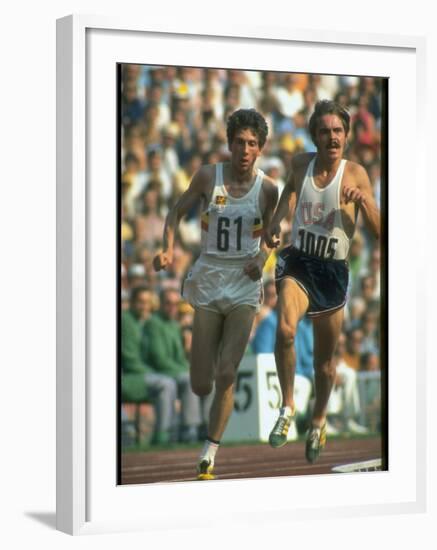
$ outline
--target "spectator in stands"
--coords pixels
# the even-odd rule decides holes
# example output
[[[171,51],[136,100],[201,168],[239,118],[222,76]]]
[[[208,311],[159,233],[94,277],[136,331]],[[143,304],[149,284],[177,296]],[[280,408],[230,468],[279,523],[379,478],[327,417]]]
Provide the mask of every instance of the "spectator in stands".
[[[147,188],[148,184],[152,181],[160,181],[161,195],[165,201],[169,200],[171,198],[173,190],[172,183],[172,179],[162,165],[162,151],[160,146],[154,145],[149,148],[147,157],[148,161],[148,168],[144,175],[144,185],[143,190]]]
[[[358,107],[357,112],[352,123],[353,125],[353,130],[355,137],[355,143],[359,146],[364,146],[373,147],[378,139],[378,132],[375,131],[375,120],[372,114],[369,112],[368,108],[369,98],[365,95],[361,95],[358,100]]]
[[[125,125],[138,122],[142,117],[144,112],[145,104],[144,100],[139,98],[137,95],[137,86],[135,80],[127,80],[123,89],[122,114],[123,124]]]
[[[155,104],[148,104],[144,112],[143,122],[144,132],[144,139],[145,145],[149,151],[149,149],[154,147],[161,142],[161,131],[159,121],[159,107]]]
[[[269,157],[264,163],[262,167],[264,172],[273,179],[276,184],[278,188],[278,195],[279,197],[285,185],[284,178],[284,167],[282,161],[277,157]]]
[[[347,334],[346,343],[346,348],[344,352],[342,357],[348,366],[352,368],[356,371],[360,370],[361,352],[361,347],[363,339],[363,331],[359,328],[354,328]]]
[[[365,385],[365,415],[371,431],[381,431],[381,388],[380,365],[379,356],[374,353],[366,353],[362,355],[361,368],[362,372],[367,373],[369,377]]]
[[[376,246],[371,253],[368,263],[368,268],[366,274],[367,275],[373,278],[374,283],[373,292],[369,299],[378,300],[380,296],[381,290],[381,259],[380,248]]]
[[[360,407],[357,380],[357,373],[346,364],[342,358],[345,346],[345,335],[341,334],[339,338],[335,356],[336,366],[336,377],[335,386],[328,405],[328,414],[327,431],[329,435],[337,435],[343,431],[362,434],[367,432],[366,428],[358,424],[357,419],[360,411]],[[296,372],[294,392],[294,396],[298,417],[297,421],[299,426],[306,424],[310,399],[314,389],[314,369],[313,364],[314,358],[313,354],[314,348],[313,327],[310,319],[306,316],[298,324],[295,343],[296,349]],[[332,421],[332,411],[343,419],[342,425],[336,427]]]
[[[165,218],[162,213],[163,201],[160,191],[161,191],[160,182],[157,180],[151,180],[146,188],[141,194],[139,198],[139,205],[137,209],[138,213],[135,218],[135,232],[137,245],[145,245],[153,250],[161,244],[163,228],[164,228]]]
[[[124,164],[124,171],[122,177],[122,200],[124,209],[128,217],[134,217],[136,209],[136,200],[145,184],[144,173],[140,171],[140,162],[137,155],[134,152],[130,152],[125,155]]]
[[[153,298],[152,293],[148,287],[142,286],[133,289],[130,302],[130,309],[122,312],[121,321],[121,338],[122,402],[139,402],[151,400],[155,405],[156,419],[152,443],[168,443],[170,439],[170,432],[173,416],[174,404],[176,396],[176,383],[172,378],[162,374],[154,372],[144,359],[148,342],[144,335],[144,324],[150,316],[152,308]]]
[[[328,418],[333,408],[329,406],[338,399],[340,408],[335,411],[340,418],[343,426],[338,426],[339,430],[357,434],[364,434],[368,432],[367,428],[360,425],[357,421],[360,415],[361,407],[358,386],[358,375],[356,370],[348,365],[344,359],[346,349],[346,337],[343,332],[339,338],[334,357],[336,368],[336,378],[333,393],[328,404]]]
[[[361,346],[361,353],[373,353],[379,355],[379,338],[378,321],[379,319],[378,314],[374,309],[369,309],[363,314],[361,327],[363,334],[363,340]]]
[[[147,108],[153,107],[156,108],[157,115],[156,126],[158,130],[162,130],[165,126],[169,124],[170,120],[170,109],[167,103],[163,99],[163,88],[161,84],[155,81],[149,89],[147,101]]]
[[[133,263],[128,270],[128,282],[129,288],[133,289],[140,286],[143,286],[145,282],[146,271],[143,263]]]
[[[361,296],[354,296],[349,302],[346,309],[347,315],[344,323],[344,327],[347,333],[351,332],[354,329],[360,329],[362,322],[362,317],[366,309],[366,303]]]
[[[285,117],[292,118],[296,113],[304,108],[303,94],[298,85],[299,75],[292,73],[290,73],[285,75],[283,82],[283,86],[277,87],[275,90],[275,95],[280,113]]]
[[[376,293],[377,284],[374,275],[365,275],[361,278],[360,285],[361,291],[361,295],[366,303],[366,308],[371,307],[379,300],[379,296]]]
[[[162,291],[160,297],[160,310],[149,319],[145,326],[145,333],[148,343],[148,361],[155,372],[171,378],[177,386],[177,395],[181,401],[181,412],[182,422],[179,430],[178,439],[184,442],[197,441],[200,422],[200,404],[199,397],[194,394],[191,389],[189,371],[189,365],[183,345],[181,330],[178,319],[180,300],[179,291],[169,288]]]
[[[178,321],[181,327],[181,330],[183,330],[187,327],[192,331],[192,327],[194,318],[194,310],[191,305],[187,302],[182,299],[179,306],[178,317]]]
[[[360,231],[356,230],[350,245],[349,255],[350,277],[350,281],[349,286],[351,295],[355,296],[359,290],[360,278],[365,260],[365,242]]]
[[[198,170],[202,164],[202,157],[199,153],[195,153],[190,157],[188,158],[182,168],[178,172],[176,176],[176,182],[177,194],[180,195],[187,190],[190,182],[193,176]]]
[[[172,123],[163,128],[162,135],[162,146],[163,168],[170,179],[173,179],[175,174],[179,171],[180,167],[179,160],[176,149],[176,141],[178,137],[179,129],[176,123]]]

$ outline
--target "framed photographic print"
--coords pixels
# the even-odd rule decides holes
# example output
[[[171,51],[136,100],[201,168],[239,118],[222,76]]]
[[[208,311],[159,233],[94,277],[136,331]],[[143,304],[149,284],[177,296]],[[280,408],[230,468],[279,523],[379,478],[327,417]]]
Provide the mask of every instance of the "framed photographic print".
[[[169,525],[201,526],[204,520],[245,519],[260,512],[268,519],[291,512],[298,518],[335,514],[362,515],[424,510],[426,471],[424,466],[425,376],[419,298],[403,289],[414,287],[415,273],[400,269],[406,249],[418,249],[417,264],[423,267],[420,244],[421,219],[405,189],[409,181],[423,182],[420,148],[411,149],[402,137],[407,130],[410,144],[417,141],[423,119],[420,97],[424,76],[424,41],[412,37],[340,35],[313,36],[309,31],[240,28],[224,36],[215,29],[170,29],[91,17],[72,16],[58,21],[57,71],[58,101],[58,196],[57,507],[58,529],[72,534],[129,529],[155,529]],[[256,109],[267,122],[269,133],[256,165],[283,191],[293,157],[317,152],[308,126],[316,101],[326,99],[344,105],[351,117],[345,157],[365,167],[381,216],[382,233],[378,244],[359,216],[354,236],[350,238],[348,300],[339,341],[344,347],[337,354],[337,377],[328,407],[328,444],[316,465],[304,460],[305,435],[315,387],[295,382],[298,414],[284,449],[270,449],[268,441],[282,398],[271,343],[256,337],[262,319],[275,310],[274,253],[263,271],[264,302],[261,316],[256,319],[235,381],[233,409],[216,459],[218,482],[196,483],[196,464],[205,437],[212,400],[191,395],[188,375],[193,317],[192,306],[179,292],[201,250],[202,232],[209,232],[205,212],[193,207],[179,224],[172,269],[154,272],[152,259],[161,250],[165,216],[178,201],[201,166],[230,165],[232,155],[226,121],[237,109]],[[171,402],[171,418],[163,423],[155,394],[148,392],[158,373],[179,381]],[[220,216],[214,239],[217,249],[240,249],[242,235],[236,217],[234,234]],[[150,321],[160,316],[179,328],[178,351],[157,345],[163,325],[154,328]],[[325,257],[331,244],[301,236],[303,251]],[[164,371],[173,353],[186,378]],[[281,248],[290,244],[291,227],[286,216],[282,225]],[[293,508],[274,497],[280,489],[295,495]],[[153,374],[125,367],[135,345],[135,362]],[[330,221],[315,210],[307,215],[320,226]],[[418,331],[410,333],[402,322],[407,312]],[[415,435],[407,449],[402,441],[405,430]],[[207,493],[210,506],[204,511],[197,504]],[[410,403],[408,416],[402,414],[405,402]],[[320,497],[316,505],[311,497],[316,490]],[[407,211],[411,213],[410,224],[403,223]],[[401,116],[407,104],[410,117]]]

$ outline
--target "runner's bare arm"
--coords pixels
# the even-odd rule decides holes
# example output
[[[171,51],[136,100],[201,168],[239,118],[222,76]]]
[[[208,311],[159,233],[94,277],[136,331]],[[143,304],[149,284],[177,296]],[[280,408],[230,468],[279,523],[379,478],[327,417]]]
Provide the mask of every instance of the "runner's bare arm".
[[[292,169],[289,174],[286,184],[283,189],[279,202],[272,218],[264,233],[265,242],[269,248],[276,248],[280,242],[279,236],[280,232],[280,224],[283,219],[290,211],[290,205],[295,203],[295,197],[296,191],[294,170]]]
[[[163,249],[154,257],[153,264],[155,271],[165,269],[170,266],[173,260],[173,255],[175,232],[182,217],[189,212],[191,208],[197,204],[206,194],[209,180],[209,176],[206,167],[202,167],[193,177],[189,187],[181,196],[169,212],[166,218],[163,236]]]
[[[361,165],[354,163],[353,168],[353,175],[356,186],[349,185],[345,185],[343,189],[343,194],[346,203],[349,202],[353,202],[357,204],[363,216],[367,228],[373,233],[376,238],[380,238],[380,226],[381,222],[380,217],[380,212],[377,206],[370,181],[367,172]]]
[[[261,279],[264,266],[270,254],[272,247],[269,247],[265,239],[265,231],[270,225],[274,210],[277,204],[278,198],[278,192],[276,184],[269,178],[264,178],[262,191],[264,195],[263,228],[264,228],[260,244],[260,251],[256,257],[250,259],[244,266],[244,272],[253,280]]]

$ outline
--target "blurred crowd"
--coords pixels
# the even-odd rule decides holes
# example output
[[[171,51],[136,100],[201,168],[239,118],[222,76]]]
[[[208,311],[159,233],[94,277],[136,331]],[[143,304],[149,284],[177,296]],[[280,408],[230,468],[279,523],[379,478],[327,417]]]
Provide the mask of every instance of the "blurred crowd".
[[[132,311],[132,297],[134,288],[144,287],[148,294],[148,311],[141,323],[147,326],[148,318],[162,314],[162,293],[166,288],[179,291],[185,274],[200,252],[200,211],[194,208],[180,224],[173,264],[170,270],[155,273],[152,267],[153,256],[161,246],[165,217],[168,210],[188,186],[192,176],[201,164],[226,161],[230,158],[226,137],[226,119],[237,108],[256,108],[268,121],[269,135],[257,166],[276,181],[280,193],[293,157],[296,153],[316,151],[306,127],[315,103],[319,99],[334,99],[348,109],[352,118],[346,156],[366,167],[379,207],[382,188],[387,184],[381,180],[381,151],[382,81],[378,78],[178,67],[121,65],[121,204],[122,212],[121,235],[121,299],[123,316]],[[337,355],[338,361],[357,373],[378,371],[385,365],[380,365],[380,285],[381,249],[359,220],[351,246],[349,263],[351,277],[343,330]],[[271,352],[274,342],[271,329],[276,300],[273,280],[276,256],[273,252],[264,270],[265,302],[255,324],[247,353]],[[192,309],[178,297],[177,309],[172,314],[172,322],[177,323],[186,360],[182,370],[188,369],[192,320]],[[376,410],[373,428],[378,429],[380,394],[377,386],[372,404]],[[140,350],[140,360],[151,369],[162,373],[151,357]],[[289,242],[290,216],[282,224],[282,246]],[[340,389],[346,382],[339,374],[336,386]],[[130,374],[124,366],[122,352],[123,377]],[[128,391],[124,400],[130,400]],[[197,421],[200,427],[204,418]]]

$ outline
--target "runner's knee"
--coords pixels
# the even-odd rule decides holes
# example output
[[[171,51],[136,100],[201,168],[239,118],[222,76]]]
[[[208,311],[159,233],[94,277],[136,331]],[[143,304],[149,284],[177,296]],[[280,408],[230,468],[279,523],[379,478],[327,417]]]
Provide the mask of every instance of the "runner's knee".
[[[328,360],[318,363],[316,360],[314,366],[316,373],[320,374],[323,376],[332,380],[335,380],[336,374],[336,368],[335,364],[333,360]]]
[[[201,397],[209,395],[212,391],[213,385],[211,381],[203,381],[191,380],[191,384],[192,390],[197,396]]]
[[[235,380],[235,373],[234,369],[227,368],[229,369],[221,369],[217,372],[216,379],[216,390],[220,391],[226,390],[232,386]]]
[[[278,324],[277,334],[277,338],[279,342],[283,345],[291,346],[294,344],[296,333],[296,326],[294,326],[290,323],[285,320],[280,320]]]

